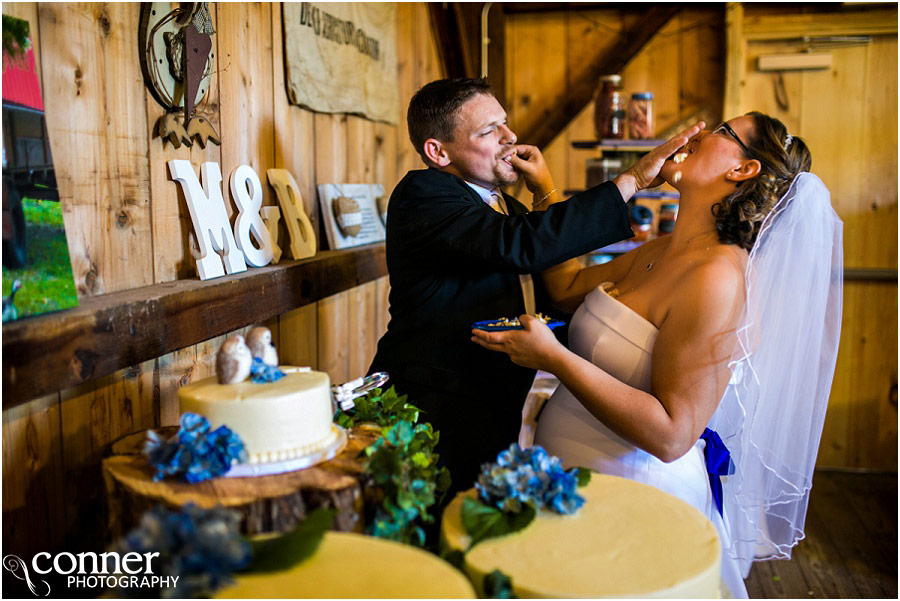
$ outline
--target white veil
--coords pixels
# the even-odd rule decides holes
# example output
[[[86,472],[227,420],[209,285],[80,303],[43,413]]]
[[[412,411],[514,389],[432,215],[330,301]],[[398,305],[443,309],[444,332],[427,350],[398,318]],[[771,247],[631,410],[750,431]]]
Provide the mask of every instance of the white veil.
[[[762,225],[746,266],[747,302],[738,335],[738,347],[729,365],[732,378],[709,427],[717,432],[732,456],[736,472],[724,478],[725,521],[730,532],[732,555],[738,558],[745,578],[754,559],[789,558],[793,546],[804,537],[804,525],[813,472],[835,366],[841,323],[843,271],[842,260],[842,223],[831,207],[829,191],[818,177],[805,171],[797,176]]]

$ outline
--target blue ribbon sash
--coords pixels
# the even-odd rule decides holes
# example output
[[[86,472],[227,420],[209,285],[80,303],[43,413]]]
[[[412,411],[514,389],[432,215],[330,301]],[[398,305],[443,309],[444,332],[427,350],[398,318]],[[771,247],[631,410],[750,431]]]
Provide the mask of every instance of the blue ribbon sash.
[[[723,518],[723,488],[720,476],[734,474],[734,465],[730,453],[717,433],[707,427],[699,439],[705,440],[704,457],[712,494],[718,511]]]

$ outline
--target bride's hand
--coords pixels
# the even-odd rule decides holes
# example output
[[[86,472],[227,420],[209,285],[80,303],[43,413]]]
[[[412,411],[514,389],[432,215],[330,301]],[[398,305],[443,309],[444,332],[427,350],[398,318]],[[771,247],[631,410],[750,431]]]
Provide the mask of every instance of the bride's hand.
[[[550,366],[558,354],[565,351],[565,347],[558,341],[551,330],[541,320],[529,315],[523,315],[518,318],[524,329],[493,332],[474,329],[472,340],[487,349],[506,353],[514,363],[528,368],[549,370]]]

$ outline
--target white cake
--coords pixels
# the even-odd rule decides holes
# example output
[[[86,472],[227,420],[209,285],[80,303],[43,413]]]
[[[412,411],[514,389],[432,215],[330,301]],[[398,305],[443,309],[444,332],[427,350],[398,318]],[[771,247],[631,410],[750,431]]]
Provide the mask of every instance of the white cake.
[[[449,564],[432,554],[412,546],[359,534],[328,531],[314,555],[284,571],[248,575],[234,574],[235,585],[218,591],[217,598],[474,598],[474,590],[464,575]]]
[[[235,384],[219,384],[215,375],[183,387],[178,392],[181,413],[189,412],[199,414],[207,418],[214,429],[224,424],[242,439],[251,463],[263,463],[288,460],[315,452],[334,442],[337,432],[333,419],[329,376],[325,373],[302,368],[281,366],[286,376],[275,382],[255,383],[249,379]]]
[[[584,505],[572,516],[543,511],[524,530],[502,537],[481,541],[466,553],[464,568],[479,593],[483,593],[482,582],[485,575],[498,569],[511,578],[514,593],[521,598],[594,598],[617,597],[682,598],[720,598],[720,546],[714,525],[692,506],[651,486],[618,477],[594,474],[589,484],[577,492],[586,499]],[[441,544],[453,550],[465,550],[471,541],[461,522],[461,507],[464,496],[477,497],[473,489],[457,496],[445,510],[441,527]]]

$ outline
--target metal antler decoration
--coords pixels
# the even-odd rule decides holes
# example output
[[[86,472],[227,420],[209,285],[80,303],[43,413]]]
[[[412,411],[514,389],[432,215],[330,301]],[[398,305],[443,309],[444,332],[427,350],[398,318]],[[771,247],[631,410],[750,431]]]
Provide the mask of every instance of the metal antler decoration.
[[[195,3],[179,3],[172,9],[173,3],[159,3],[145,4],[142,9],[140,38],[142,46],[142,67],[147,84],[156,99],[168,112],[159,119],[156,126],[159,136],[177,148],[184,144],[190,146],[195,139],[204,149],[209,140],[220,145],[220,139],[214,127],[206,118],[193,115],[197,106],[205,100],[214,66],[213,39],[215,33],[207,2]]]

